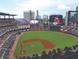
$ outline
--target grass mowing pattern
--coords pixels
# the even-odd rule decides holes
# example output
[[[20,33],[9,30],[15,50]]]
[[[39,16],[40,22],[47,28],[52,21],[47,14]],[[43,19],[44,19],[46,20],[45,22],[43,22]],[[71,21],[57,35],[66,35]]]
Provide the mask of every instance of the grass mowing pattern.
[[[64,48],[66,46],[70,47],[76,44],[77,44],[77,37],[76,37],[72,35],[67,34],[59,32],[53,32],[50,31],[46,32],[26,32],[22,35],[18,41],[18,42],[15,52],[15,56],[16,54],[19,55],[20,45],[19,47],[19,42],[25,40],[26,39],[30,39],[37,38],[44,39],[49,41],[55,45],[55,48]],[[37,42],[31,42],[27,44],[22,47],[26,50],[27,55],[32,54],[38,52],[40,53],[43,49],[44,51],[43,47],[44,46],[39,43],[40,42],[35,43]],[[29,45],[34,45],[37,47],[35,48],[29,48]],[[45,50],[46,50],[46,49],[45,48]]]

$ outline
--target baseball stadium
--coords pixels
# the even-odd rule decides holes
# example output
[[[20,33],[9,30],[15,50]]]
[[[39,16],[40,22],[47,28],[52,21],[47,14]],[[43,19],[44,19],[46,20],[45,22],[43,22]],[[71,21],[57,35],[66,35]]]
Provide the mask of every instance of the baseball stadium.
[[[16,20],[15,20],[14,16],[17,16],[13,14],[9,14],[1,12],[0,11],[0,16],[3,16],[3,18],[0,18],[0,59],[78,59],[78,41],[77,37],[78,39],[77,27],[75,26],[66,26],[68,27],[62,26],[62,21],[60,21],[60,19],[56,18],[56,14],[53,21],[53,24],[51,20],[47,21],[50,23],[48,24],[47,24],[40,22],[36,20],[21,22],[20,22]],[[53,15],[49,17],[51,18],[50,19],[54,16]],[[5,18],[5,16],[8,16],[8,18]],[[61,15],[59,15],[60,17],[61,18]]]

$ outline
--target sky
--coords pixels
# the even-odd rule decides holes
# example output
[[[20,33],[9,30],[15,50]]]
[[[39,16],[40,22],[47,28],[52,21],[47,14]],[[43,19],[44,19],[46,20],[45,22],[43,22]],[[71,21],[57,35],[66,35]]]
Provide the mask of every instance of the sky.
[[[39,11],[39,15],[42,15],[40,16],[45,15],[58,14],[60,14],[64,16],[65,16],[66,12],[69,10],[75,10],[76,7],[78,3],[77,4],[77,0],[0,0],[0,12],[11,13],[12,14],[16,14],[17,15],[16,18],[23,18],[23,12],[26,11],[31,10],[35,12],[36,12],[37,9]]]

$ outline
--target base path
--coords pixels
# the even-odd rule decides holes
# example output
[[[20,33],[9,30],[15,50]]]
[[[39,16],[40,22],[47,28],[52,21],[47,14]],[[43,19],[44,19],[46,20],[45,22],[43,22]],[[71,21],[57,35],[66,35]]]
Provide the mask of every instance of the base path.
[[[26,44],[30,42],[40,42],[44,47],[45,48],[50,49],[55,47],[55,45],[47,40],[36,38],[34,39],[27,39],[23,41],[22,40],[22,45]]]

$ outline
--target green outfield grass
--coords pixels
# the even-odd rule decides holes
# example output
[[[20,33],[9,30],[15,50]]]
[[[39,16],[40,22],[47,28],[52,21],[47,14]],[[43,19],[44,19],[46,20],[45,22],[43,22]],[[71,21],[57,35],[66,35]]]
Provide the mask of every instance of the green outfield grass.
[[[54,47],[55,49],[58,48],[62,48],[62,49],[66,46],[70,47],[76,44],[77,44],[77,37],[76,37],[72,35],[59,32],[53,32],[49,31],[47,32],[26,32],[22,35],[18,41],[18,43],[16,47],[15,54],[14,52],[15,57],[17,54],[19,57],[19,52],[21,48],[21,46],[19,46],[19,42],[21,42],[26,39],[40,38],[41,39],[47,40],[54,44],[56,46]],[[26,54],[29,55],[33,54],[34,53],[39,53],[43,50],[48,50],[50,49],[45,49],[43,45],[41,43],[37,42],[29,42],[29,43],[22,46],[23,49],[26,50]],[[30,48],[31,44],[32,45],[36,46],[36,48]],[[52,48],[52,49],[53,49],[54,48]]]

